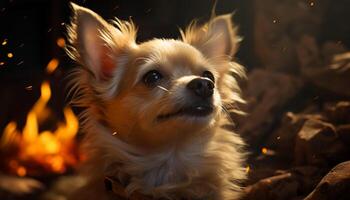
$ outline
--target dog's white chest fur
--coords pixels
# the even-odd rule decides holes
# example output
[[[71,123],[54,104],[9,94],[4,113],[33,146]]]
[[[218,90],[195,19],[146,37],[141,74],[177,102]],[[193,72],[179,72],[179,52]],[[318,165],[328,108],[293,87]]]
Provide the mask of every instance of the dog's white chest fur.
[[[86,166],[90,169],[97,168],[98,170],[93,172],[89,169],[88,174],[91,180],[101,180],[101,177],[108,176],[118,180],[125,185],[125,190],[130,193],[137,191],[157,198],[166,197],[172,199],[178,199],[186,197],[190,197],[196,199],[206,199],[208,198],[216,200],[229,199],[237,199],[240,195],[240,189],[235,181],[243,179],[246,176],[241,164],[243,158],[240,152],[243,143],[237,135],[231,132],[218,128],[217,132],[209,137],[200,137],[188,144],[178,149],[174,148],[170,148],[166,151],[145,156],[139,154],[131,147],[116,138],[105,129],[100,126],[100,134],[92,133],[88,134],[85,142],[89,155],[95,155]]]
[[[125,190],[129,193],[136,191],[157,199],[188,200],[237,200],[241,194],[240,181],[244,180],[245,174],[243,167],[244,155],[242,151],[243,142],[238,135],[221,128],[228,117],[227,107],[236,108],[235,102],[244,102],[240,96],[240,89],[235,77],[245,77],[243,67],[232,60],[241,39],[236,35],[237,29],[232,25],[231,15],[214,16],[204,25],[191,24],[185,31],[180,31],[182,39],[155,39],[141,43],[136,42],[137,29],[131,21],[116,20],[109,23],[89,9],[72,4],[74,14],[68,30],[69,44],[66,49],[69,56],[82,66],[76,70],[73,81],[73,105],[86,108],[81,117],[84,138],[84,150],[87,160],[84,164],[88,181],[86,187],[81,189],[73,199],[109,199],[103,187],[103,180],[105,176],[113,177],[125,185]],[[112,135],[115,130],[118,135]]]

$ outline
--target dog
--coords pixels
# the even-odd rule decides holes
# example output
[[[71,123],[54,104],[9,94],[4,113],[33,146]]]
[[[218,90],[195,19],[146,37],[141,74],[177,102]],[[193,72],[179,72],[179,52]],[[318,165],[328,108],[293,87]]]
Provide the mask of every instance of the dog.
[[[231,20],[231,15],[214,16],[205,24],[192,23],[186,30],[180,30],[182,39],[154,39],[141,43],[136,42],[137,29],[132,21],[124,21],[117,19],[108,23],[93,11],[72,3],[73,16],[67,32],[69,44],[66,49],[69,56],[80,65],[73,73],[73,105],[86,108],[81,115],[81,129],[84,134],[82,146],[86,159],[81,168],[82,173],[86,178],[86,185],[73,194],[73,199],[113,199],[104,186],[105,177],[112,178],[122,186],[126,195],[137,193],[147,196],[152,199],[235,200],[242,196],[242,182],[246,176],[244,165],[245,160],[244,143],[238,135],[224,128],[224,124],[231,123],[227,109],[237,110],[236,102],[243,102],[236,77],[245,77],[245,72],[242,66],[232,60],[237,50],[240,40]]]

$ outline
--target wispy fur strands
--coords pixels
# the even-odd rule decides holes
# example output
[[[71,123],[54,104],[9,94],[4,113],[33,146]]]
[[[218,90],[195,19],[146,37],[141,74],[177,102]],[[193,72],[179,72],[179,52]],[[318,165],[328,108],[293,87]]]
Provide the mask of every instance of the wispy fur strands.
[[[82,19],[78,19],[78,17],[83,18],[87,18],[88,21],[90,17],[95,17],[100,24],[96,24],[97,28],[99,31],[101,39],[105,41],[105,45],[112,47],[115,45],[120,48],[135,44],[137,31],[136,27],[132,21],[125,21],[115,18],[115,20],[111,20],[111,24],[106,23],[100,16],[88,9],[79,6],[71,2],[72,11],[77,12],[72,16],[70,25],[67,28],[67,35],[68,41],[70,45],[67,45],[66,50],[71,59],[76,61],[80,64],[84,66],[82,55],[84,53],[83,44],[82,38],[80,38],[81,34],[81,25],[79,24]],[[115,40],[116,37],[121,39]]]
[[[224,92],[223,93],[222,99],[224,106],[229,108],[233,112],[242,113],[234,103],[236,102],[241,103],[246,103],[241,97],[241,91],[235,77],[246,79],[246,75],[244,67],[237,63],[232,61],[234,55],[238,49],[239,44],[242,39],[238,35],[238,28],[231,22],[232,14],[216,17],[214,10],[216,3],[215,1],[211,20],[203,25],[199,25],[195,20],[184,30],[180,29],[181,37],[183,41],[196,47],[209,57],[209,61],[216,65],[221,70],[224,77],[221,79],[223,84],[219,84]],[[224,54],[211,52],[212,47],[220,37],[223,37],[222,33],[216,33],[215,31],[219,26],[223,26],[228,27],[226,31],[228,35],[226,42],[229,46],[224,49]],[[223,21],[218,24],[220,25],[215,25],[217,21]],[[217,52],[217,49],[213,50]]]
[[[197,199],[203,198],[203,195],[213,199],[229,200],[238,199],[241,195],[240,180],[244,180],[246,175],[244,169],[240,163],[244,161],[245,156],[242,152],[244,144],[242,140],[236,135],[223,129],[217,129],[218,134],[213,138],[204,138],[194,141],[184,149],[178,150],[173,148],[166,151],[155,154],[148,155],[138,151],[134,148],[112,136],[106,129],[103,133],[103,127],[89,127],[90,131],[94,130],[105,136],[89,134],[88,145],[91,153],[96,156],[95,161],[102,158],[106,162],[102,165],[95,163],[86,169],[87,173],[97,173],[97,169],[104,171],[104,174],[113,177],[117,177],[121,183],[126,183],[126,191],[130,194],[135,191],[140,191],[145,194],[160,198],[178,199],[179,196],[186,196]],[[210,193],[210,191],[217,191],[224,187],[228,190],[221,194]]]
[[[104,176],[112,177],[124,185],[127,193],[137,192],[160,199],[180,200],[184,199],[207,200],[238,200],[242,194],[240,184],[245,178],[244,162],[245,158],[244,143],[238,135],[221,127],[229,121],[226,108],[236,109],[235,102],[245,102],[241,99],[239,86],[234,76],[244,77],[243,67],[231,60],[239,44],[228,15],[215,17],[202,27],[193,25],[188,28],[186,32],[182,32],[183,40],[165,39],[155,39],[136,45],[136,29],[132,22],[116,20],[109,24],[92,11],[76,5],[72,5],[74,12],[72,23],[68,28],[68,36],[70,45],[67,49],[67,54],[81,66],[72,73],[71,91],[73,105],[86,108],[81,117],[81,127],[84,137],[82,148],[87,160],[82,164],[81,171],[88,183],[70,198],[76,200],[110,199],[103,187]],[[213,84],[211,96],[204,100],[189,89],[188,84],[196,78]],[[212,109],[208,115],[193,115],[183,112],[187,107],[198,109],[198,102],[210,105]],[[148,85],[145,76],[150,72],[160,73],[161,79],[154,85]],[[204,72],[211,72],[213,79],[203,76]]]

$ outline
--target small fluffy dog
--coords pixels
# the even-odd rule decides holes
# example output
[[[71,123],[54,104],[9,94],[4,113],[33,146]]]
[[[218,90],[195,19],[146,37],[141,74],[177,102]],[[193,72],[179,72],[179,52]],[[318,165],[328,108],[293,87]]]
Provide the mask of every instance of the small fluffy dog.
[[[104,177],[111,177],[122,185],[127,194],[139,193],[154,199],[194,200],[236,200],[241,196],[240,182],[245,179],[245,172],[243,167],[244,157],[242,150],[244,143],[238,135],[222,128],[222,125],[228,123],[227,107],[243,101],[240,97],[240,90],[234,77],[244,76],[244,68],[231,60],[238,47],[239,39],[231,22],[231,14],[214,17],[203,26],[192,24],[185,31],[181,31],[182,38],[177,40],[171,39],[154,39],[140,44],[136,43],[136,28],[132,22],[117,20],[108,23],[91,10],[72,4],[74,15],[68,33],[70,45],[67,49],[69,56],[82,66],[74,74],[74,104],[85,107],[86,111],[82,115],[82,132],[86,135],[83,144],[87,160],[83,166],[88,183],[77,192],[73,199],[112,199],[104,187]]]

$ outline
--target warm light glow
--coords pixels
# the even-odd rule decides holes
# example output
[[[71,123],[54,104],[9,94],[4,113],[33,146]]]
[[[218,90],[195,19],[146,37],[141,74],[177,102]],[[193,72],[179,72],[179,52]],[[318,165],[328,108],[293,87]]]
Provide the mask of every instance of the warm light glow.
[[[2,43],[3,46],[7,44],[7,39],[5,39]]]
[[[261,149],[261,151],[264,155],[265,154],[268,152],[268,149],[264,147]]]
[[[49,112],[48,111],[47,104],[51,96],[51,90],[48,82],[43,82],[41,86],[41,95],[33,107],[29,112],[22,133],[17,129],[17,125],[14,121],[9,123],[4,130],[0,143],[0,148],[5,149],[10,149],[14,147],[18,148],[18,154],[8,162],[8,166],[12,172],[20,176],[24,176],[29,174],[28,164],[36,166],[40,166],[47,171],[55,173],[64,173],[68,166],[74,166],[77,162],[76,155],[73,153],[75,144],[75,137],[78,130],[78,121],[72,110],[68,107],[63,109],[65,123],[59,122],[55,131],[50,131],[46,130],[39,133],[39,120],[47,118]]]
[[[3,135],[0,142],[1,146],[0,146],[1,148],[5,148],[5,147],[10,145],[12,146],[15,142],[16,144],[16,138],[18,135],[16,131],[17,125],[15,122],[11,122],[9,123],[8,123],[4,130]]]
[[[7,56],[8,58],[12,58],[13,56],[13,54],[12,53],[8,53]]]
[[[17,175],[21,177],[25,176],[26,174],[26,169],[22,166],[21,166],[17,168]]]
[[[5,63],[4,62],[0,62],[0,66],[4,65]]]
[[[47,68],[47,72],[50,74],[55,71],[59,64],[59,60],[55,58],[53,58],[48,64],[46,70]]]
[[[56,42],[59,47],[64,48],[66,44],[65,39],[61,37],[62,38],[58,38]]]
[[[245,168],[245,172],[248,173],[250,172],[250,166],[249,165]]]
[[[316,4],[314,2],[310,2],[310,6],[312,7]]]

